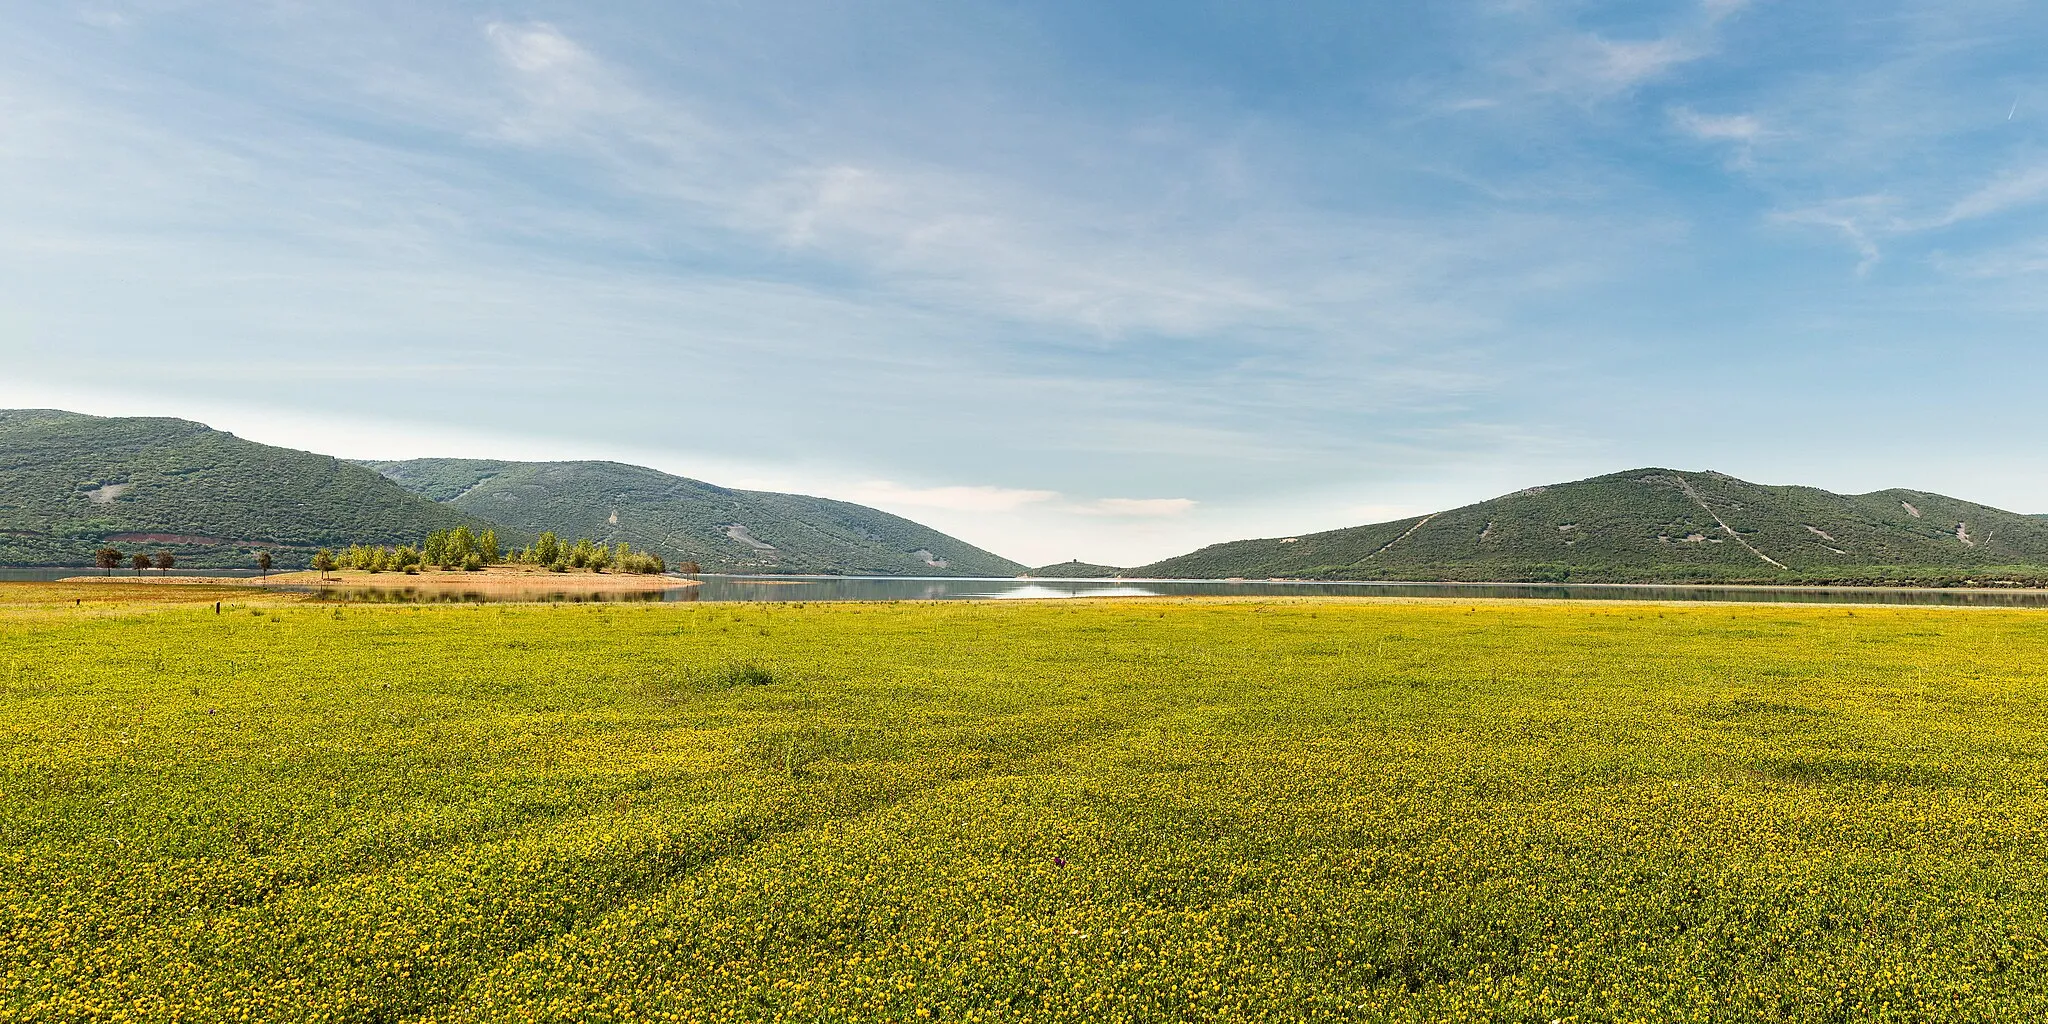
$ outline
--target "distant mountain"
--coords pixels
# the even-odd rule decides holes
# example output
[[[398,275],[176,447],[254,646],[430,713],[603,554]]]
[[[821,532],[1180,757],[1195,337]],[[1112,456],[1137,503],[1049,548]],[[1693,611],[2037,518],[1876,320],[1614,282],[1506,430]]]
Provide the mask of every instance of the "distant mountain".
[[[52,410],[0,410],[0,564],[90,566],[96,549],[107,544],[128,552],[169,550],[184,566],[249,568],[257,550],[269,549],[280,567],[304,566],[315,549],[356,543],[416,543],[429,531],[480,522],[459,509],[425,500],[366,468],[325,456],[259,444],[189,421],[165,418],[104,418]]]
[[[415,493],[528,534],[546,531],[626,543],[660,554],[672,564],[690,560],[713,572],[821,573],[899,575],[1014,575],[1024,566],[901,517],[856,504],[796,494],[734,490],[641,467],[608,462],[526,463],[447,459],[420,459],[366,464]]]
[[[1295,578],[1478,581],[1685,582],[1952,582],[2048,577],[2048,518],[2012,513],[1936,494],[1899,489],[1847,496],[1807,487],[1757,485],[1718,473],[1651,468],[1525,490],[1474,505],[1410,519],[1306,535],[1224,543],[1133,570],[1134,575],[1192,578]]]
[[[1077,559],[1068,562],[1058,563],[1026,570],[1022,575],[1037,578],[1113,578],[1125,574],[1130,571],[1119,567],[1082,562]]]

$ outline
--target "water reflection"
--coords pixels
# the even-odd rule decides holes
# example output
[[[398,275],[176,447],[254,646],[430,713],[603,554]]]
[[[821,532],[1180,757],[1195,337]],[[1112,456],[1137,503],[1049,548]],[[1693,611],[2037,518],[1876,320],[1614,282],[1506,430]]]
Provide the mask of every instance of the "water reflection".
[[[312,593],[322,600],[354,603],[449,604],[515,602],[568,603],[629,602],[660,602],[673,599],[670,591],[583,591],[560,589],[526,589],[505,588],[488,591],[459,591],[436,588],[390,587],[345,587],[299,588],[280,588]]]
[[[1221,596],[1283,597],[1288,596],[1650,601],[1927,605],[2048,608],[2048,590],[1944,590],[1612,585],[1280,582],[1252,581],[833,578],[766,578],[705,576],[700,587],[663,594],[665,600],[700,601],[856,601]]]
[[[1105,598],[1203,596],[1274,597],[1292,596],[1786,603],[1910,605],[2048,608],[2048,591],[1923,589],[1519,584],[1372,583],[1145,580],[1074,580],[957,578],[706,576],[699,583],[650,592],[591,592],[564,586],[505,591],[438,591],[431,588],[353,586],[298,589],[327,600],[372,603],[615,602],[912,601]],[[49,580],[88,572],[75,569],[0,570],[0,580]],[[220,571],[196,570],[209,575],[229,575]]]

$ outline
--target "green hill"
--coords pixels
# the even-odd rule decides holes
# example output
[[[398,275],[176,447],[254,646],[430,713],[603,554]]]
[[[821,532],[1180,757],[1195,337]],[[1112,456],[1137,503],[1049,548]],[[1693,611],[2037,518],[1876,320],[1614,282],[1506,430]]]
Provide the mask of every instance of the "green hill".
[[[191,421],[166,418],[104,418],[51,410],[0,410],[0,564],[90,566],[96,549],[108,544],[128,552],[170,550],[182,566],[249,568],[257,550],[269,549],[280,567],[304,566],[315,548],[353,543],[416,543],[428,531],[479,521],[458,509],[425,500],[365,468],[329,457],[254,443]]]
[[[795,494],[734,490],[645,468],[608,462],[525,463],[446,459],[421,459],[368,465],[416,493],[517,530],[621,541],[655,552],[673,564],[694,560],[707,571],[900,575],[1011,576],[1025,567],[912,521],[857,504]]]
[[[1642,469],[1529,490],[1423,517],[1306,535],[1222,543],[1134,570],[1137,575],[1188,578],[1287,578],[1480,581],[1949,583],[2048,580],[2048,521],[1926,492],[1896,489],[1848,496],[1806,487],[1757,485],[1714,472]]]
[[[1078,560],[1067,561],[1029,569],[1022,574],[1034,578],[1114,578],[1127,574],[1129,570],[1119,567],[1082,562]]]

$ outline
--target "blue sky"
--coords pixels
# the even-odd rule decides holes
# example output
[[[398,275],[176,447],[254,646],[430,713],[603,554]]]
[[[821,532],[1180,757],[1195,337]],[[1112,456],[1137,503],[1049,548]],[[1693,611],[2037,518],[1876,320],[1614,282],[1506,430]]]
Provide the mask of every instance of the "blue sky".
[[[1531,484],[1654,464],[1850,490],[1912,485],[2024,511],[2048,511],[2043,382],[2048,270],[2048,8],[2023,2],[1309,3],[218,3],[161,1],[0,5],[0,405],[188,416],[255,439],[352,456],[614,457],[727,484],[828,493],[904,513],[1021,560],[1138,563],[1218,540],[1334,528],[1461,504]]]

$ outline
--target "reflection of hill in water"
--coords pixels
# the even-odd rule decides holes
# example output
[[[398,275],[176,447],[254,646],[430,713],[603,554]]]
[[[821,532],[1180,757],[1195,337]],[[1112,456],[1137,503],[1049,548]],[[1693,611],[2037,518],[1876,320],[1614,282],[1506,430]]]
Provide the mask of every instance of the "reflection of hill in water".
[[[437,592],[407,588],[326,587],[301,590],[327,600],[379,603],[610,602],[740,602],[1038,600],[1097,598],[1252,597],[1257,598],[1324,597],[1471,600],[1571,600],[2026,607],[2048,608],[2048,590],[2003,590],[1508,584],[1313,583],[1248,581],[1080,581],[993,579],[816,578],[704,576],[699,585],[648,592],[589,592],[567,587],[488,592]]]
[[[688,593],[693,588],[680,588],[676,591],[604,591],[495,589],[488,591],[457,591],[435,588],[330,587],[304,589],[322,600],[356,603],[451,604],[523,602],[528,603],[583,603],[656,602],[679,599],[671,595],[679,592]]]

